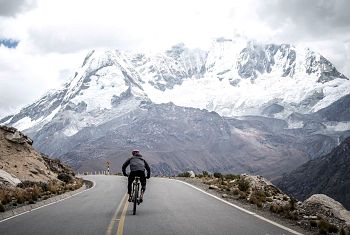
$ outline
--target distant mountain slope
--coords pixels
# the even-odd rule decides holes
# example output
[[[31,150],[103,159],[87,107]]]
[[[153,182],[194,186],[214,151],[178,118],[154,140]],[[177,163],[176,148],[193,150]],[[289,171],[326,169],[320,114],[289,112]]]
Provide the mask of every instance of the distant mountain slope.
[[[335,199],[340,202],[349,210],[350,208],[350,137],[348,137],[330,153],[322,157],[309,161],[290,173],[283,176],[283,178],[274,183],[284,191],[290,193],[300,200],[303,200],[314,194],[320,193],[325,194]]]
[[[316,113],[326,120],[331,121],[337,121],[335,122],[345,121],[350,122],[350,94],[346,95],[347,96],[342,97],[333,103],[329,106],[318,111]]]
[[[260,174],[272,178],[281,174],[291,167],[308,160],[308,155],[295,146],[296,138],[287,134],[277,133],[287,126],[285,121],[272,119],[260,120],[241,120],[230,118],[224,118],[214,112],[190,108],[179,107],[172,104],[162,104],[142,103],[138,108],[125,115],[98,126],[86,128],[63,142],[54,137],[48,138],[45,131],[40,138],[47,139],[40,148],[45,150],[45,152],[52,151],[52,147],[61,144],[61,148],[68,149],[61,158],[78,170],[103,169],[107,160],[112,162],[112,170],[119,171],[122,164],[130,154],[130,150],[136,146],[141,149],[145,157],[149,162],[155,174],[174,175],[189,169],[199,173],[206,169],[212,172],[233,172],[242,173],[246,172]]]
[[[132,53],[115,50],[94,50],[89,53],[67,84],[57,90],[51,91],[16,114],[0,121],[2,124],[14,126],[33,138],[35,147],[48,155],[60,157],[79,170],[94,170],[103,167],[107,159],[112,158],[117,169],[131,148],[139,147],[152,158],[155,171],[165,174],[171,174],[188,169],[192,170],[229,171],[246,172],[263,175],[271,179],[291,170],[308,160],[327,153],[344,137],[349,135],[350,126],[348,122],[333,122],[314,114],[350,93],[350,80],[342,74],[323,56],[306,48],[285,44],[264,44],[237,39],[231,40],[221,38],[214,41],[211,50],[190,49],[181,44],[176,45],[167,51],[155,54]]]

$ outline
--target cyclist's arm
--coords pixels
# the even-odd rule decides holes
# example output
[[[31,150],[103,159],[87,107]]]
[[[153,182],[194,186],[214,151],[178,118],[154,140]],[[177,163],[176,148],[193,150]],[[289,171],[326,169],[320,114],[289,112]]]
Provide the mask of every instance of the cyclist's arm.
[[[147,178],[150,178],[150,174],[151,174],[150,168],[147,162],[144,160],[146,171],[147,169]]]
[[[130,163],[131,158],[130,158],[123,164],[122,169],[122,171],[124,176],[127,176],[126,169]]]

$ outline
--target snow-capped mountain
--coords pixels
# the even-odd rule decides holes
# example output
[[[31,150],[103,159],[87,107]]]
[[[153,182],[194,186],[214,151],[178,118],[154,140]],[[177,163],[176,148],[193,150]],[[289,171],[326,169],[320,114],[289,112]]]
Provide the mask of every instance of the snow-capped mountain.
[[[72,80],[59,90],[50,92],[33,104],[25,108],[6,123],[23,130],[47,123],[60,111],[73,109],[82,112],[92,112],[98,110],[109,110],[127,96],[135,97],[144,100],[148,99],[156,103],[166,103],[171,102],[179,106],[199,108],[217,112],[221,115],[231,117],[245,115],[268,115],[280,118],[287,118],[292,112],[307,113],[315,112],[326,107],[338,99],[348,94],[350,90],[350,81],[333,66],[329,61],[319,54],[310,50],[285,44],[280,45],[270,44],[264,45],[253,42],[237,41],[220,38],[215,41],[208,52],[197,49],[188,49],[182,44],[178,44],[166,52],[153,55],[139,54],[132,54],[115,50],[105,51],[93,51],[87,55],[81,68],[76,71]],[[97,123],[88,121],[82,127]]]
[[[220,38],[213,42],[212,48],[208,51],[186,48],[184,44],[178,44],[163,53],[151,54],[137,54],[115,50],[102,51],[96,50],[90,52],[69,82],[59,89],[49,92],[37,101],[21,110],[18,114],[1,120],[0,123],[13,126],[24,131],[33,138],[37,148],[50,155],[62,156],[67,162],[80,162],[92,158],[95,164],[97,159],[106,159],[112,152],[120,157],[126,150],[136,145],[148,150],[151,155],[158,156],[154,164],[160,172],[178,172],[187,167],[181,162],[186,154],[192,153],[196,158],[203,157],[201,165],[195,160],[184,160],[196,170],[217,169],[252,171],[267,174],[267,168],[262,169],[265,163],[273,162],[286,169],[290,166],[297,167],[296,162],[301,164],[309,159],[327,153],[346,135],[344,131],[350,130],[350,121],[347,114],[337,122],[331,121],[329,110],[338,110],[346,104],[330,105],[350,93],[350,81],[333,66],[329,61],[319,54],[308,49],[290,45],[263,44]],[[180,152],[171,149],[175,163],[171,164],[159,156],[159,147],[172,145],[167,140],[175,141]],[[218,139],[201,138],[195,133],[199,130]],[[238,157],[243,164],[226,168],[230,161],[236,162]],[[264,164],[254,162],[263,153]],[[271,176],[275,177],[284,171],[278,168]],[[264,116],[269,118],[247,118],[246,115]],[[233,143],[238,140],[242,145],[251,146],[246,149]],[[303,146],[306,142],[314,145],[311,150]],[[221,163],[213,160],[215,156],[222,159]],[[76,168],[82,169],[87,166],[76,165]],[[91,146],[99,146],[99,152]],[[165,128],[172,123],[173,129]],[[122,163],[118,156],[117,164]],[[213,128],[214,123],[221,123]],[[186,130],[180,126],[187,126]],[[189,133],[188,137],[182,133]],[[237,150],[230,148],[236,146]]]

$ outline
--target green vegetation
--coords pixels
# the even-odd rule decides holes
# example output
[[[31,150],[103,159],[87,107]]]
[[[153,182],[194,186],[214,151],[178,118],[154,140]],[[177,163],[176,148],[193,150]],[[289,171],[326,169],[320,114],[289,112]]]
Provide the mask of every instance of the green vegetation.
[[[339,230],[337,226],[328,222],[328,221],[321,219],[318,224],[319,232],[320,234],[337,233]]]
[[[83,180],[79,179],[75,179],[71,178],[73,179],[67,183],[63,182],[59,180],[54,180],[47,182],[39,182],[25,181],[19,184],[15,187],[1,186],[0,189],[0,204],[1,202],[0,211],[2,205],[4,212],[8,208],[14,207],[25,204],[35,204],[39,199],[43,200],[47,199],[53,195],[61,194],[70,191],[75,190],[79,188],[83,185]]]
[[[179,172],[178,177],[186,177],[187,178],[191,176],[192,175],[188,172],[182,172],[184,173],[180,173]]]
[[[310,220],[310,226],[313,227],[317,227],[318,226],[317,221],[313,220]]]
[[[238,186],[239,190],[244,191],[242,192],[247,192],[249,190],[250,186],[250,185],[249,181],[248,181],[242,177],[240,177],[240,179],[238,181]]]
[[[5,210],[5,209],[2,203],[0,201],[0,212],[4,212]]]
[[[258,189],[254,189],[256,190],[253,190],[250,196],[249,201],[251,203],[256,205],[261,208],[262,206],[263,208],[263,203],[267,202],[266,201],[266,195],[264,191]]]

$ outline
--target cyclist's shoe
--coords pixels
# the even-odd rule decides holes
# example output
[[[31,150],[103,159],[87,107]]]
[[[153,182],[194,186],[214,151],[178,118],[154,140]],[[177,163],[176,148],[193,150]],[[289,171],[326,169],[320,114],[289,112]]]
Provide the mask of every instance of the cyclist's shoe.
[[[130,194],[128,200],[130,202],[132,202],[132,196]]]

